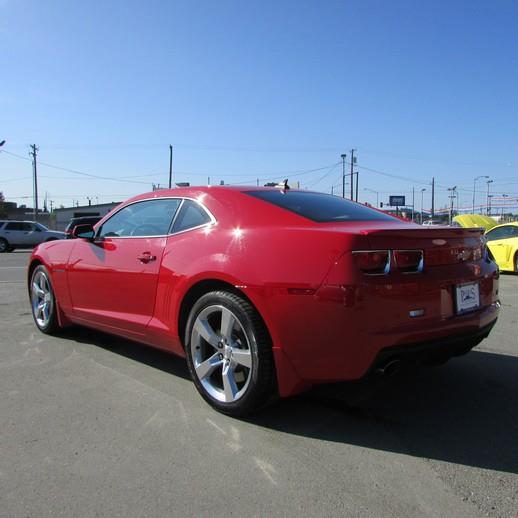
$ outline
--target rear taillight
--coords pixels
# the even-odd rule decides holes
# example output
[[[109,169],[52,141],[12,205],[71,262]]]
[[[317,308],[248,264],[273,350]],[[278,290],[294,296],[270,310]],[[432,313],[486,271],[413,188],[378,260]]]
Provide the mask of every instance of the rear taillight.
[[[423,250],[393,250],[394,261],[396,268],[400,271],[404,273],[416,273],[422,271],[423,267]]]
[[[419,273],[423,271],[424,261],[424,254],[423,250],[376,250],[372,251],[353,251],[353,255],[356,265],[363,273],[371,275],[380,275],[387,274],[392,270],[396,270],[402,273]]]
[[[353,256],[356,264],[359,269],[366,274],[375,275],[385,274],[389,272],[390,268],[390,252],[387,250],[378,250],[374,251],[354,251]]]

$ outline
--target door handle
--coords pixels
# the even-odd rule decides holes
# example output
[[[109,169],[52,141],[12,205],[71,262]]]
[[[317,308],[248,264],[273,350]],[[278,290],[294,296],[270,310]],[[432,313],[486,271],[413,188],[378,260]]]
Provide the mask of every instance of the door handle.
[[[143,263],[146,264],[148,263],[156,260],[156,256],[153,255],[149,252],[145,252],[138,256],[138,260]]]

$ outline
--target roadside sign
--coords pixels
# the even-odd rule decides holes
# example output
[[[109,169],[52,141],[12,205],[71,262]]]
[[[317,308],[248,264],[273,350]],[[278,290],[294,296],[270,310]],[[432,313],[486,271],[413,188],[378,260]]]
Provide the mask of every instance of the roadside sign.
[[[406,205],[405,200],[405,196],[399,195],[392,195],[390,196],[389,197],[389,205],[392,206],[404,206]]]

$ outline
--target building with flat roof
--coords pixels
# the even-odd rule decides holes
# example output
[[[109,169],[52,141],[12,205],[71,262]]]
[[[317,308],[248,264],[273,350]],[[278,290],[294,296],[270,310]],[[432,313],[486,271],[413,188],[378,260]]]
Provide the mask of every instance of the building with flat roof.
[[[112,202],[110,203],[63,208],[58,208],[53,211],[53,226],[55,230],[64,231],[71,219],[75,217],[94,216],[102,217],[109,213],[114,208],[118,206],[121,202]]]

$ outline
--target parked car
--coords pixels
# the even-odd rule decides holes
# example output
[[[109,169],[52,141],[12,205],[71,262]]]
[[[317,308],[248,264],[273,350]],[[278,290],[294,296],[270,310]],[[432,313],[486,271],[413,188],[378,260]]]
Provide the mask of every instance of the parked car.
[[[513,222],[500,225],[492,218],[488,216],[478,215],[465,215],[454,218],[458,225],[467,228],[479,227],[485,229],[485,237],[487,241],[487,245],[494,259],[502,271],[506,271],[518,273],[518,222]]]
[[[237,416],[253,411],[277,395],[288,397],[320,383],[359,379],[374,371],[387,373],[424,362],[441,362],[467,352],[487,336],[498,317],[498,268],[487,254],[480,229],[445,228],[425,229],[339,197],[307,191],[249,187],[196,187],[157,191],[131,198],[96,224],[75,227],[76,239],[41,245],[32,253],[28,273],[29,290],[35,324],[45,334],[71,324],[79,324],[145,343],[184,356],[196,388],[206,401],[221,412]]]
[[[501,270],[518,273],[518,222],[512,222],[492,227],[486,232],[485,236],[487,240],[487,244],[496,262]]]
[[[75,217],[71,219],[65,230],[66,239],[70,239],[74,238],[73,232],[76,226],[81,225],[87,224],[94,225],[102,219],[100,216],[84,216],[80,217]]]
[[[4,220],[0,222],[0,253],[11,252],[17,248],[32,248],[41,243],[65,238],[65,233],[50,230],[40,223],[27,221]]]
[[[429,219],[422,222],[422,226],[427,227],[439,227],[448,226],[448,222],[444,222],[441,220]]]

